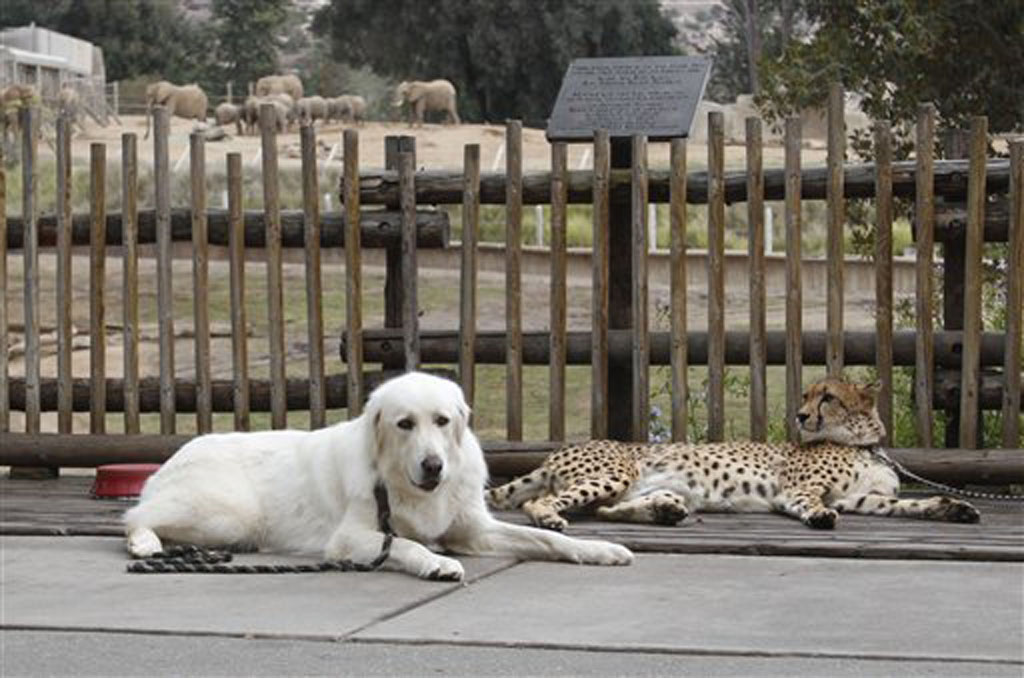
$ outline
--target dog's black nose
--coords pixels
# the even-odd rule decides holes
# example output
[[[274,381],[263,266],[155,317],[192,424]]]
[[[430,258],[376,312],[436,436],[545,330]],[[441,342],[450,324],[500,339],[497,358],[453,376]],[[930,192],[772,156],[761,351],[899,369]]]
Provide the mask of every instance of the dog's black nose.
[[[431,477],[436,478],[441,472],[443,465],[441,458],[435,455],[428,455],[421,463],[421,467],[425,477]]]

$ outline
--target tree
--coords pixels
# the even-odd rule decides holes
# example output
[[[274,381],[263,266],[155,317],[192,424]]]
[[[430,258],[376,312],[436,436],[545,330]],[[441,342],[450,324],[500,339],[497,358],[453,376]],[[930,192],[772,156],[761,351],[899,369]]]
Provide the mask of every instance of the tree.
[[[330,39],[334,58],[354,65],[369,65],[374,71],[400,80],[446,78],[453,82],[459,92],[461,115],[468,119],[483,120],[522,119],[529,124],[542,124],[549,114],[566,68],[574,57],[674,54],[675,26],[661,11],[657,0],[506,0],[500,3],[489,0],[335,0],[316,14],[313,31]]]
[[[759,94],[761,90],[761,65],[765,59],[775,59],[792,39],[802,37],[806,31],[802,0],[725,0],[707,10],[696,14],[685,22],[681,37],[688,51],[712,56],[714,66],[706,93],[709,99],[721,102],[733,102],[739,94]]]
[[[187,20],[175,0],[134,0],[130,2],[117,2],[109,0],[3,0],[3,10],[0,14],[0,27],[23,26],[31,23],[92,42],[103,49],[107,80],[120,80],[140,75],[151,74],[182,82],[197,80],[206,74],[207,61],[203,56],[209,53],[205,32]]]
[[[771,116],[781,116],[809,106],[821,105],[830,81],[841,81],[847,90],[862,94],[862,108],[873,120],[887,119],[905,128],[913,123],[919,102],[934,102],[944,127],[963,126],[971,115],[987,115],[991,132],[1018,130],[1024,125],[1024,89],[1020,83],[1020,71],[1024,58],[1024,5],[1018,0],[961,0],[955,3],[938,0],[852,0],[839,2],[816,0],[807,3],[808,14],[816,29],[808,41],[791,41],[779,55],[762,62],[763,93],[761,105]]]
[[[288,14],[290,0],[213,0],[211,11],[214,21],[214,31],[216,38],[216,49],[217,73],[222,84],[230,80],[244,88],[246,83],[255,81],[261,76],[278,72],[278,40]]]

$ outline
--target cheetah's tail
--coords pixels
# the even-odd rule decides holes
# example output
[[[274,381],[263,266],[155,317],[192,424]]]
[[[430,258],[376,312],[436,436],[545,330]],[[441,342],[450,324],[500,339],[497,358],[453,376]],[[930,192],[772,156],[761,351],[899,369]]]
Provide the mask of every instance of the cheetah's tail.
[[[486,493],[488,504],[494,509],[510,510],[519,508],[527,501],[541,495],[546,491],[548,472],[542,468],[538,468],[531,473],[513,480],[503,485],[489,489]]]

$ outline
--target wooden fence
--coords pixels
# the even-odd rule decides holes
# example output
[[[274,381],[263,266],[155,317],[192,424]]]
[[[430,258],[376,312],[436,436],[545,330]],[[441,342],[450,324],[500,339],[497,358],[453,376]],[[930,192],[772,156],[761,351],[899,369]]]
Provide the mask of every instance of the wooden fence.
[[[1010,159],[987,158],[987,120],[973,119],[967,160],[934,161],[935,111],[929,104],[920,108],[914,162],[893,162],[890,126],[875,126],[875,164],[846,166],[841,87],[830,90],[828,161],[824,168],[802,168],[800,119],[785,120],[785,169],[763,170],[760,119],[747,119],[746,171],[725,173],[722,115],[710,113],[707,172],[687,173],[687,141],[672,141],[669,170],[648,169],[646,138],[618,139],[598,130],[593,141],[593,171],[568,171],[566,144],[552,143],[550,172],[522,173],[522,125],[507,123],[504,173],[481,173],[479,145],[466,145],[463,172],[416,171],[414,138],[390,138],[384,171],[360,170],[358,130],[344,131],[343,213],[319,214],[314,130],[301,129],[303,208],[300,216],[279,208],[277,146],[271,111],[262,117],[263,212],[242,213],[240,154],[227,154],[228,209],[208,210],[204,184],[206,153],[202,134],[191,134],[191,204],[186,212],[170,207],[166,111],[154,111],[155,210],[137,210],[135,134],[122,136],[122,213],[105,214],[105,145],[92,144],[90,215],[71,215],[69,127],[61,120],[57,138],[58,214],[39,218],[35,195],[37,114],[29,108],[22,116],[22,218],[6,220],[4,180],[0,177],[0,279],[5,284],[0,316],[0,464],[88,466],[106,462],[166,458],[184,439],[176,434],[176,413],[195,412],[198,432],[212,431],[212,412],[234,412],[234,427],[245,431],[252,411],[270,412],[273,428],[286,427],[288,410],[308,410],[313,427],[325,423],[325,409],[345,407],[355,417],[370,387],[396,370],[451,363],[471,405],[476,397],[476,364],[505,364],[507,441],[486,444],[493,473],[522,472],[565,435],[566,365],[591,365],[591,436],[648,439],[650,365],[671,365],[672,440],[687,440],[688,365],[707,365],[708,438],[720,441],[725,431],[726,365],[749,365],[751,438],[762,441],[768,433],[767,366],[785,365],[786,427],[792,439],[806,364],[824,365],[833,376],[849,365],[873,365],[880,381],[879,409],[889,432],[893,426],[893,366],[915,367],[915,416],[920,447],[895,453],[913,467],[947,480],[1022,481],[1024,470],[1019,448],[1021,400],[1021,287],[1024,265],[1024,141],[1011,143]],[[416,249],[447,245],[447,222],[418,205],[460,204],[463,224],[459,326],[445,333],[418,330]],[[852,333],[843,327],[843,238],[846,198],[873,197],[876,205],[876,331]],[[522,331],[521,236],[523,204],[551,205],[550,330]],[[481,204],[504,204],[506,217],[505,331],[477,332],[477,255]],[[824,332],[802,330],[801,200],[827,202],[827,325]],[[592,330],[567,332],[566,211],[574,202],[593,205]],[[912,332],[893,331],[892,264],[893,200],[898,196],[914,197],[917,253],[917,328]],[[725,205],[747,202],[750,246],[750,329],[738,333],[725,328]],[[304,248],[308,329],[308,377],[286,376],[282,287],[282,249]],[[209,243],[227,244],[230,254],[230,309],[233,379],[211,378],[207,290]],[[648,316],[647,205],[668,202],[671,219],[671,328],[652,332]],[[325,375],[320,248],[344,246],[347,327],[341,344],[346,373]],[[245,248],[260,247],[265,255],[270,355],[268,378],[248,377],[244,274]],[[172,240],[192,241],[196,378],[175,378]],[[686,211],[703,204],[708,210],[708,330],[696,333],[687,329],[685,251]],[[787,277],[784,331],[766,330],[763,201],[784,200]],[[70,260],[73,244],[90,243],[91,378],[71,378]],[[933,244],[958,238],[963,230],[963,330],[934,330]],[[159,378],[139,379],[138,245],[156,242]],[[124,379],[106,377],[104,271],[107,244],[123,246]],[[41,380],[39,368],[39,246],[56,245],[58,377]],[[982,333],[982,246],[985,239],[1008,241],[1006,331]],[[12,379],[8,365],[7,248],[23,250],[25,280],[25,377]],[[548,441],[523,442],[523,364],[549,366]],[[388,249],[384,328],[363,328],[361,250],[380,245]],[[959,450],[948,454],[933,450],[934,403],[958,406]],[[982,407],[1001,410],[1001,448],[970,454],[979,444],[978,414]],[[160,435],[139,435],[139,412],[160,412]],[[123,411],[126,436],[105,434],[106,412]],[[90,435],[72,435],[71,416],[74,411],[90,411]],[[40,434],[40,412],[58,411],[58,434]],[[1002,220],[986,214],[990,196],[1009,196]],[[25,431],[7,433],[11,409],[25,412]],[[936,384],[938,366],[959,375],[953,384]]]

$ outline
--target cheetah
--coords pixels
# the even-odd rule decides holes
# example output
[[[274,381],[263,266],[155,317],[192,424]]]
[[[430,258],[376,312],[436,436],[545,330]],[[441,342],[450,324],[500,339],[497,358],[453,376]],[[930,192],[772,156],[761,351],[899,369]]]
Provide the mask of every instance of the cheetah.
[[[884,427],[876,409],[875,388],[829,378],[816,383],[806,391],[797,419],[802,444],[745,442],[645,444],[604,440],[567,445],[552,454],[532,473],[487,491],[488,502],[495,509],[522,509],[536,525],[562,531],[568,523],[561,513],[595,508],[598,518],[614,521],[675,525],[693,512],[777,512],[796,518],[811,528],[834,529],[839,512],[975,523],[981,514],[968,502],[941,496],[919,499],[899,499],[900,479],[890,465],[874,451],[884,438]]]

